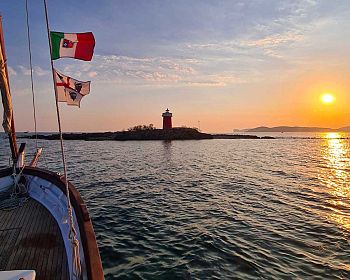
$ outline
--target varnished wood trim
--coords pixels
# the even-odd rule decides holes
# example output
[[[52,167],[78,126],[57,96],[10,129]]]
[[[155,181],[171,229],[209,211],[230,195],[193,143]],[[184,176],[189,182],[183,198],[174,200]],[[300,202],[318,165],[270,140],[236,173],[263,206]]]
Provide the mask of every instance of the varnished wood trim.
[[[85,260],[87,269],[88,279],[91,280],[104,280],[103,268],[97,244],[96,239],[91,220],[89,216],[87,208],[82,198],[76,188],[69,182],[68,182],[71,200],[72,205],[74,209],[79,227],[82,244],[84,251]],[[65,187],[65,183],[63,178],[56,173],[42,169],[34,167],[25,167],[22,174],[26,174],[39,177],[48,181],[59,187],[62,192],[66,194]],[[0,170],[0,177],[8,176],[8,175],[12,174],[12,170],[9,168]]]

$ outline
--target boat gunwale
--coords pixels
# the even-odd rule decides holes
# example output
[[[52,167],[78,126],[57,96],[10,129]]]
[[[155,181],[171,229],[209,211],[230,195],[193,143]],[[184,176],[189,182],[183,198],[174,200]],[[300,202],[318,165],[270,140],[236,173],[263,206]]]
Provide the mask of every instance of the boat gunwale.
[[[104,279],[103,269],[100,255],[91,219],[88,212],[86,205],[77,189],[68,181],[71,203],[74,209],[80,232],[81,239],[84,252],[87,274],[89,280],[100,280]],[[57,173],[36,167],[25,167],[22,174],[36,176],[48,181],[55,185],[66,195],[66,190],[64,176],[61,176]],[[0,169],[0,177],[8,176],[12,174],[12,168],[7,168],[5,169]]]

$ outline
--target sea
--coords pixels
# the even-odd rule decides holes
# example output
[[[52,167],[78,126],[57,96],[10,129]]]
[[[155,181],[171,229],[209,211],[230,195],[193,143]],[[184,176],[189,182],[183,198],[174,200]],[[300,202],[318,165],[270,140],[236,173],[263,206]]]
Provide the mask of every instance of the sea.
[[[87,205],[92,219],[101,255],[106,279],[165,279],[350,279],[350,135],[345,133],[259,133],[258,136],[273,136],[277,139],[244,139],[168,141],[64,141],[68,165],[68,177],[79,190]],[[39,147],[43,147],[43,155],[38,166],[62,173],[58,141],[38,140]],[[0,167],[8,166],[10,154],[7,141],[2,133],[0,139]],[[30,161],[35,149],[35,140],[18,139],[18,142],[27,142],[27,162]]]

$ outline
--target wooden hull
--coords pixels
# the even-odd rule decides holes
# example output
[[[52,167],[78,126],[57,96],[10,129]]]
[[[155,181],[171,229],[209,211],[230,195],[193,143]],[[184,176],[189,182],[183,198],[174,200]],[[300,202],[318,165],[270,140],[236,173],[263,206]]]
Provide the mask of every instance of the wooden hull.
[[[47,236],[59,238],[59,234],[55,231],[55,222],[62,239],[64,252],[67,262],[67,270],[68,276],[72,274],[72,257],[68,234],[68,227],[66,209],[65,183],[63,177],[56,173],[37,168],[26,167],[23,171],[23,175],[26,179],[26,183],[28,186],[28,191],[30,198],[25,204],[17,209],[11,211],[13,216],[7,220],[13,220],[24,221],[23,226],[19,224],[17,228],[21,228],[23,236],[30,231],[31,222],[24,219],[31,219],[35,220],[39,214],[27,215],[22,214],[43,208],[40,213],[47,212],[48,220],[51,218],[54,222],[47,222],[53,230],[53,232],[39,232],[34,236],[42,236],[42,242],[38,241],[31,243],[31,249],[35,250],[35,246],[39,248],[41,244],[50,243]],[[83,275],[83,279],[94,280],[100,280],[104,278],[101,260],[91,220],[89,216],[87,208],[79,193],[73,185],[69,183],[70,196],[74,214],[74,220],[78,233],[78,237],[80,245],[80,260],[82,265]],[[17,256],[12,256],[12,258],[18,258],[15,265],[6,266],[11,269],[30,269],[28,259],[21,260],[21,251],[16,250]],[[9,177],[12,173],[12,169],[4,169],[0,171],[0,191],[4,189],[13,179]],[[38,253],[39,256],[43,255],[41,260],[36,260],[38,271],[42,268],[46,270],[52,267],[57,271],[57,266],[49,263],[43,253]],[[54,279],[67,279],[64,268],[64,256],[62,262],[61,278],[51,278]],[[13,248],[18,249],[21,244],[21,240],[16,240]],[[9,215],[8,211],[0,211],[0,215]],[[44,278],[36,278],[39,279],[45,279],[44,275],[49,275],[50,271],[41,274]],[[2,223],[4,231],[9,225]],[[20,208],[24,207],[29,207],[27,211]],[[59,244],[60,240],[56,240],[55,244]],[[54,254],[47,247],[48,252]],[[26,251],[26,247],[20,249]],[[45,230],[45,225],[41,227]],[[53,257],[62,257],[53,255]],[[46,268],[44,264],[48,264]],[[28,252],[23,252],[24,255]],[[37,277],[40,277],[37,272]]]

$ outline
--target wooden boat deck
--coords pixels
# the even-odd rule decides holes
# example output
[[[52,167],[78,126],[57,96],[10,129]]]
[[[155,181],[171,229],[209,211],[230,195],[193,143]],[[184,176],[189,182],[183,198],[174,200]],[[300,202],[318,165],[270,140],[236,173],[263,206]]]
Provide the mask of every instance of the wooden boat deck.
[[[23,206],[10,211],[6,211],[0,210],[0,270],[10,270],[27,269],[36,271],[36,280],[43,280],[47,279],[54,280],[63,280],[69,279],[68,266],[63,240],[57,223],[48,210],[42,205],[30,198]]]

